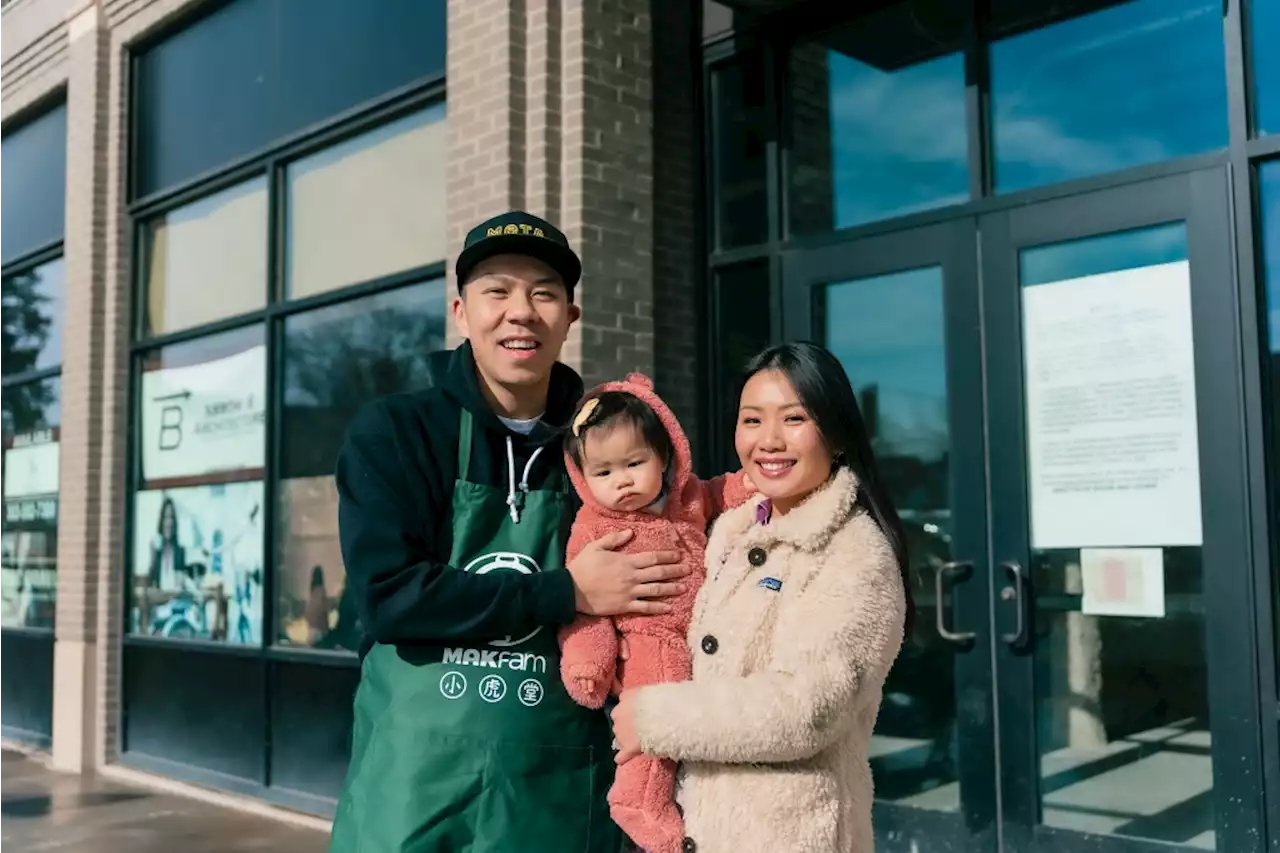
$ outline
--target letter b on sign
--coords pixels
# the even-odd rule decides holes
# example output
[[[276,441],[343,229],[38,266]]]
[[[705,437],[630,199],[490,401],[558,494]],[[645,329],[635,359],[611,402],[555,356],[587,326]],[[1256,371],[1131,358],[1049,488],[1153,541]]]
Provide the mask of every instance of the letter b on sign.
[[[181,407],[169,405],[161,409],[160,418],[159,449],[164,451],[175,450],[182,444],[182,431],[183,411]]]

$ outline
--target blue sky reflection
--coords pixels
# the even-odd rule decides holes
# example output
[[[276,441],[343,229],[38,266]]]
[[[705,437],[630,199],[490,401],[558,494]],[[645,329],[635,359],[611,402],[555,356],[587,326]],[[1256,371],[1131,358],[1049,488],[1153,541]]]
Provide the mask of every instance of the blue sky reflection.
[[[998,190],[1006,192],[1123,169],[1227,146],[1228,137],[1224,47],[1219,0],[1138,0],[994,43],[991,53],[995,180]]]

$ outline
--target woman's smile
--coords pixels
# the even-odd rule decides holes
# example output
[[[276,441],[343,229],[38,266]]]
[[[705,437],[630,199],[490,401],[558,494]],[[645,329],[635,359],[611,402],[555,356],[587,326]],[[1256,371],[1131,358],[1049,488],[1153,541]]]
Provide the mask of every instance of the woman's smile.
[[[785,478],[794,468],[796,463],[795,459],[782,459],[774,457],[753,460],[757,471],[763,478],[775,480]]]

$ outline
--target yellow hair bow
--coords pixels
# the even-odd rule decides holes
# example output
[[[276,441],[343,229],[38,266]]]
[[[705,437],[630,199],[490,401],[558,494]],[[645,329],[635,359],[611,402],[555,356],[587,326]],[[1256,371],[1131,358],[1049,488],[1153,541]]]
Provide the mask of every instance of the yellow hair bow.
[[[589,400],[583,405],[581,410],[575,418],[572,425],[572,431],[575,438],[579,437],[581,429],[592,413],[599,404],[600,400],[596,397]]]

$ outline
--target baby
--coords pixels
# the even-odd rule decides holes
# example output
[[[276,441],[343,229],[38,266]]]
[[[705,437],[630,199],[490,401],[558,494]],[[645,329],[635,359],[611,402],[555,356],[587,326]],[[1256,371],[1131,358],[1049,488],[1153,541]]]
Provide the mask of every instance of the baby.
[[[654,392],[649,378],[633,373],[625,381],[607,383],[589,392],[577,408],[566,443],[566,467],[583,504],[575,519],[567,548],[567,561],[572,561],[585,545],[610,532],[627,528],[635,533],[622,550],[633,553],[661,550],[678,551],[690,571],[681,594],[666,600],[672,611],[661,615],[627,615],[614,618],[580,616],[561,631],[562,677],[570,695],[581,705],[600,709],[618,677],[623,689],[659,682],[686,680],[692,675],[692,660],[686,637],[697,592],[705,577],[704,557],[709,522],[724,508],[744,502],[752,493],[743,474],[726,475],[707,483],[693,476],[689,443],[673,413]],[[608,797],[614,821],[639,845],[650,853],[680,853],[684,836],[683,822],[674,800],[675,762],[641,755],[620,766]],[[619,634],[628,645],[626,666],[618,668]]]

